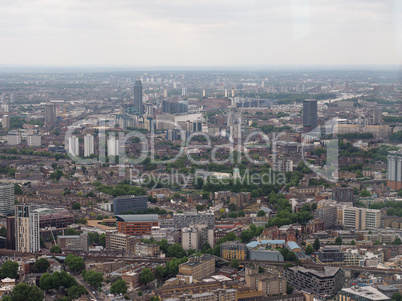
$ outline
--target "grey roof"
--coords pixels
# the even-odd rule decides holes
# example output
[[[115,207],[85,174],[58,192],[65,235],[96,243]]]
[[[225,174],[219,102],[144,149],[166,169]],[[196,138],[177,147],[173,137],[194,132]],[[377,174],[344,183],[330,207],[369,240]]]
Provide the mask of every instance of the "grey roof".
[[[135,214],[133,215],[119,215],[115,216],[117,221],[128,222],[158,222],[158,215],[156,214],[142,214],[144,215],[139,214]]]

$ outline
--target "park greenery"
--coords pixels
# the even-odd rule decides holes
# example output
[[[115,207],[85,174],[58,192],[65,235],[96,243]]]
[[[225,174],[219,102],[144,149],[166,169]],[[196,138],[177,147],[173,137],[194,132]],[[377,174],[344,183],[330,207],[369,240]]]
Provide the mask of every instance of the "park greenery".
[[[129,195],[145,195],[146,193],[147,192],[143,188],[136,186],[131,185],[128,180],[119,183],[115,186],[114,187],[110,185],[104,185],[100,184],[96,189],[101,192],[107,194],[112,195],[113,197]]]

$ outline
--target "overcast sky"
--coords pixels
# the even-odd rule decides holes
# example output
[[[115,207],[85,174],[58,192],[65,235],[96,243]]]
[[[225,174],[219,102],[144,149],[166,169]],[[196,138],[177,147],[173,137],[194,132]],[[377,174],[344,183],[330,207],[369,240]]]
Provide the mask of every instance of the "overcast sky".
[[[295,65],[386,64],[399,65],[402,61],[402,0],[193,0],[0,0],[0,65],[74,66],[87,65],[116,66],[235,66],[258,65]]]

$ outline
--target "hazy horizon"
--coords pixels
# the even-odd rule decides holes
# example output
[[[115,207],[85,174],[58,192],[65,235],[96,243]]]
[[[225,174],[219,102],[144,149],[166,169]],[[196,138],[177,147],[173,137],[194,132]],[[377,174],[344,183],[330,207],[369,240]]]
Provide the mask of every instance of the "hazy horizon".
[[[154,66],[163,67],[176,66],[198,68],[265,66],[323,65],[327,66],[348,65],[389,65],[398,66],[402,61],[402,2],[393,0],[342,0],[334,1],[306,0],[236,1],[228,0],[195,2],[180,0],[166,2],[117,0],[112,2],[104,0],[69,1],[53,0],[6,0],[1,3],[0,18],[0,38],[2,43],[0,65],[59,67],[78,66],[103,67]]]

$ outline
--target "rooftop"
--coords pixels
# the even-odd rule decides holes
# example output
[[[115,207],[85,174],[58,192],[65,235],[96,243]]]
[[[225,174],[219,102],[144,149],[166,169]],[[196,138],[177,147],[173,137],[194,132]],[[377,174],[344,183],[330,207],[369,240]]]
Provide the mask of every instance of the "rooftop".
[[[376,289],[370,286],[354,286],[350,288],[345,288],[341,290],[341,292],[345,292],[365,298],[369,299],[370,300],[377,300],[375,301],[384,300],[390,300],[390,298]]]
[[[142,215],[139,214],[135,215],[117,215],[116,218],[117,221],[126,222],[158,222],[158,215],[156,214],[146,214]]]

